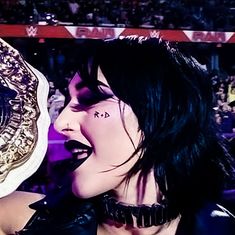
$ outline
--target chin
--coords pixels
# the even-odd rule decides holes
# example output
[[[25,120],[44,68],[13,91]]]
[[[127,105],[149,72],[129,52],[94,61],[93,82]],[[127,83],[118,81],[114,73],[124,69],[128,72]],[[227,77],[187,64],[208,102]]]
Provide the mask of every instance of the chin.
[[[80,187],[82,186],[75,184],[77,183],[73,183],[72,186],[72,191],[75,196],[79,198],[86,199],[93,197],[97,195],[98,195],[91,191],[92,187]]]
[[[72,185],[72,191],[75,196],[82,199],[86,199],[94,197],[102,194],[109,191],[110,189],[103,188],[99,187],[97,188],[93,187],[97,185],[93,184],[91,185],[85,184],[81,185],[74,182]]]

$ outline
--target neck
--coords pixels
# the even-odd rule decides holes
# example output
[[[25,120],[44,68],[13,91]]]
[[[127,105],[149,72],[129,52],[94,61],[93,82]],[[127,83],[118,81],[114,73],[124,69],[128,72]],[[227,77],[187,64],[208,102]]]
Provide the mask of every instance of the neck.
[[[162,200],[163,196],[155,180],[153,171],[151,171],[145,181],[141,183],[139,181],[139,174],[134,175],[127,184],[125,181],[113,190],[111,191],[117,200],[125,203],[128,204],[138,205],[143,204],[151,205]],[[137,192],[142,192],[141,194]]]

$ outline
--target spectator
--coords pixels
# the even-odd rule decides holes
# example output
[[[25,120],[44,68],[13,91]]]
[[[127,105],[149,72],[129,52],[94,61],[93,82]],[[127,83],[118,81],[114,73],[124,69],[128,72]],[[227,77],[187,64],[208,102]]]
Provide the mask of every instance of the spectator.
[[[58,88],[54,91],[56,92],[48,99],[48,103],[49,113],[51,119],[51,123],[55,123],[54,122],[58,116],[61,110],[64,106],[65,99],[64,95],[60,92]]]
[[[234,126],[235,128],[234,123],[233,116],[231,112],[231,107],[226,103],[224,103],[222,107],[221,118],[222,118],[221,123],[221,129],[223,133],[232,133],[233,131]]]

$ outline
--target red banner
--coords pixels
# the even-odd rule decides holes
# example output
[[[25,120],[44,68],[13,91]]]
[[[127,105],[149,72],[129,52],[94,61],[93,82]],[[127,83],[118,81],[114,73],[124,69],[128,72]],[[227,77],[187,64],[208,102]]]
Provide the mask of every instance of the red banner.
[[[104,39],[119,38],[117,37],[123,38],[127,37],[132,38],[146,39],[147,38],[160,37],[165,40],[183,42],[195,42],[218,43],[235,43],[235,32],[226,32],[204,31],[177,30],[160,30],[156,29],[134,28],[126,28],[104,27],[95,27],[73,26],[60,26],[38,25],[14,25],[0,24],[0,37],[29,37],[38,38],[77,38]]]

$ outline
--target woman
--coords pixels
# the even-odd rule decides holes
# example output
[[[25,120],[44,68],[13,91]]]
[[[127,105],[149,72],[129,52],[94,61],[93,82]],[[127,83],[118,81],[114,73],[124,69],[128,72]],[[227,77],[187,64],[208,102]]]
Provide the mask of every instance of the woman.
[[[9,211],[9,207],[16,198],[25,198],[18,211],[24,210],[21,221],[9,228],[5,218],[1,224],[5,235],[21,230],[18,234],[128,234],[158,234],[162,235],[205,234],[234,234],[235,228],[233,216],[230,212],[215,203],[219,200],[225,184],[232,176],[231,160],[217,132],[214,117],[212,87],[205,71],[193,58],[184,56],[180,51],[161,39],[141,40],[122,39],[96,43],[97,47],[84,56],[77,72],[69,84],[69,102],[55,122],[55,129],[68,138],[64,146],[71,152],[72,158],[64,164],[71,169],[65,181],[70,183],[37,202],[39,196],[30,195],[24,197],[18,193],[9,196],[11,204],[7,198],[2,199],[4,207]],[[30,208],[26,212],[25,205],[31,202]],[[74,196],[70,195],[64,188],[71,190]]]

